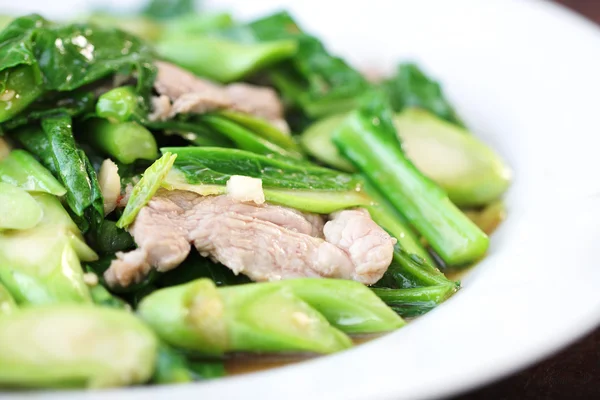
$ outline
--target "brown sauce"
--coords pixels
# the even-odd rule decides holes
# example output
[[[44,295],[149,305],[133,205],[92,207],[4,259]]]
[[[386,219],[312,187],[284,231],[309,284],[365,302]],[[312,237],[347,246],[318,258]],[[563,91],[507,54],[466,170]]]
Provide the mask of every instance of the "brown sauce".
[[[225,367],[227,375],[237,375],[262,371],[270,369],[299,363],[303,361],[309,360],[320,356],[311,354],[289,354],[285,355],[279,354],[266,354],[262,355],[248,354],[240,354],[231,355],[225,362]],[[355,346],[365,343],[382,336],[382,334],[367,334],[363,335],[358,335],[351,337]]]

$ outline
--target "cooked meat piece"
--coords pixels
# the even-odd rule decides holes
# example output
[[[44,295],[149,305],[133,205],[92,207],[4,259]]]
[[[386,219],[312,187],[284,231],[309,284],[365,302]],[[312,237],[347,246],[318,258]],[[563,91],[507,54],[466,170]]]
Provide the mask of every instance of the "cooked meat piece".
[[[170,98],[165,95],[155,96],[151,98],[153,112],[147,117],[152,121],[160,120],[164,120],[168,119],[171,114],[171,105]]]
[[[366,281],[376,281],[381,278],[381,270],[385,270],[391,263],[393,255],[388,249],[394,245],[396,240],[390,236],[372,220],[368,212],[363,209],[337,211],[331,215],[331,220],[326,223],[323,230],[325,239],[348,253],[355,267],[355,274]]]
[[[167,62],[156,62],[158,71],[154,86],[160,97],[153,99],[154,110],[149,117],[152,120],[165,120],[179,114],[195,113],[200,114],[215,110],[224,110],[229,109],[251,114],[266,120],[285,132],[289,132],[289,128],[283,117],[283,107],[275,91],[270,88],[241,83],[237,83],[225,86],[198,77],[187,71]],[[167,108],[162,96],[166,96],[172,103]]]
[[[126,286],[140,279],[147,273],[149,264],[161,271],[172,269],[185,259],[192,243],[201,254],[225,265],[237,274],[243,273],[255,281],[268,281],[299,277],[323,277],[353,279],[369,285],[379,280],[391,262],[394,240],[373,222],[365,211],[352,211],[336,213],[325,226],[325,236],[330,235],[337,243],[332,243],[321,238],[316,229],[322,225],[322,219],[317,216],[309,216],[293,209],[269,204],[241,203],[225,195],[204,197],[191,192],[161,190],[140,212],[130,230],[139,248],[128,254],[120,254],[105,273],[105,280],[112,286]],[[361,250],[378,254],[359,254]],[[140,265],[137,273],[133,260]]]

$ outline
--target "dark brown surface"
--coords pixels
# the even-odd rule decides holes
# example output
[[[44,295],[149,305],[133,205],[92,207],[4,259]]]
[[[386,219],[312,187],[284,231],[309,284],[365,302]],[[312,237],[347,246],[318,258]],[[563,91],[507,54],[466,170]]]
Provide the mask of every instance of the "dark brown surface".
[[[571,399],[600,399],[600,328],[596,331],[553,357],[506,379],[470,393],[455,398],[454,400],[485,400],[540,399],[550,400]],[[595,21],[600,23],[600,0],[559,0],[558,2],[567,6]],[[600,49],[597,49],[598,54],[600,58]]]

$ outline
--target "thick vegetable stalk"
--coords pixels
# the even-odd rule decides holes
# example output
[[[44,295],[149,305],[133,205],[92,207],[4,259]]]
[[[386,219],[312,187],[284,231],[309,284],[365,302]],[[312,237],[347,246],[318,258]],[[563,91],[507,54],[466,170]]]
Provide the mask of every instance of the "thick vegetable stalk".
[[[420,241],[420,240],[402,214],[398,213],[393,207],[382,195],[379,190],[366,180],[363,187],[373,201],[374,202],[366,207],[374,221],[386,230],[397,239],[398,246],[408,253],[417,255],[432,265],[436,265],[431,257]]]
[[[45,168],[29,153],[23,150],[17,149],[10,152],[6,158],[0,161],[0,181],[14,185],[31,192],[44,192],[58,196],[63,196],[66,192],[66,190],[49,171]]]
[[[405,322],[395,313],[375,296],[369,288],[358,282],[350,280],[303,278],[259,284],[263,286],[273,286],[291,290],[293,294],[303,300],[320,313],[335,327],[348,334],[358,334],[388,332],[404,326]]]
[[[448,195],[451,201],[460,207],[484,205],[499,198],[507,189],[510,183],[511,173],[510,169],[499,155],[469,132],[458,126],[443,120],[424,110],[416,108],[408,108],[399,113],[395,114],[393,120],[406,155],[419,171],[439,185]],[[332,140],[332,136],[348,115],[342,114],[322,119],[310,126],[301,136],[301,143],[308,153],[323,163],[345,171],[354,171],[353,167],[339,152]]]
[[[242,285],[217,289],[212,281],[204,278],[186,284],[158,290],[144,298],[138,307],[138,313],[158,334],[165,341],[174,346],[209,354],[218,354],[235,351],[251,351],[268,352],[289,351],[329,353],[345,349],[352,345],[350,339],[343,333],[330,325],[323,316],[293,294],[291,290],[270,285],[254,284]]]
[[[82,302],[86,303],[91,301],[89,290],[84,282],[80,260],[90,261],[97,259],[97,255],[87,246],[77,227],[56,197],[43,193],[31,194],[42,210],[43,218],[35,227],[25,230],[11,230],[0,232],[0,279],[19,303],[34,304],[41,304],[63,302]]]
[[[457,291],[456,285],[452,284],[400,289],[380,288],[374,288],[371,290],[396,312],[404,317],[413,317],[426,313],[444,301]]]
[[[30,229],[34,227],[39,223],[43,216],[43,210],[32,196],[24,190],[18,187],[6,183],[0,182],[0,231],[7,229]]]
[[[370,204],[371,200],[361,189],[361,181],[354,176],[318,166],[307,162],[264,156],[240,150],[204,147],[161,148],[162,152],[170,152],[178,156],[174,166],[174,171],[166,177],[163,186],[168,189],[173,189],[193,191],[202,195],[219,194],[224,193],[226,183],[231,176],[237,175],[248,176],[261,179],[266,201],[310,212],[326,214],[342,209]]]
[[[95,118],[86,122],[83,128],[84,134],[84,139],[97,149],[124,164],[129,164],[139,159],[146,160],[154,160],[158,157],[158,153],[156,141],[151,132],[143,126],[134,121],[124,122],[111,122],[105,119],[99,118]]]
[[[0,387],[77,387],[100,388],[144,383],[150,379],[155,365],[158,341],[153,332],[132,314],[126,311],[83,305],[55,305],[50,306],[26,308],[0,318]]]
[[[382,193],[409,221],[426,239],[448,265],[461,266],[478,259],[484,255],[489,243],[488,237],[453,204],[443,190],[417,170],[404,154],[391,118],[391,111],[385,102],[378,96],[368,97],[368,103],[358,111],[351,113],[334,136],[334,141],[341,151]]]

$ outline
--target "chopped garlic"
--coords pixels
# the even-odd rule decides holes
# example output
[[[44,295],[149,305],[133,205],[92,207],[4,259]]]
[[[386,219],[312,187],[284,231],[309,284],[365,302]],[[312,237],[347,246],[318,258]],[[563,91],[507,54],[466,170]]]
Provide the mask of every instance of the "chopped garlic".
[[[85,273],[84,272],[83,279],[84,283],[89,286],[96,286],[99,282],[98,276],[95,273],[89,272]]]
[[[227,194],[237,201],[244,202],[250,201],[258,204],[262,204],[265,202],[265,198],[262,186],[262,181],[261,179],[238,175],[234,175],[227,181],[226,188]]]
[[[101,165],[98,177],[99,184],[104,200],[104,212],[106,216],[115,209],[117,205],[117,200],[120,195],[121,189],[120,177],[119,177],[117,165],[110,159],[105,159]]]

